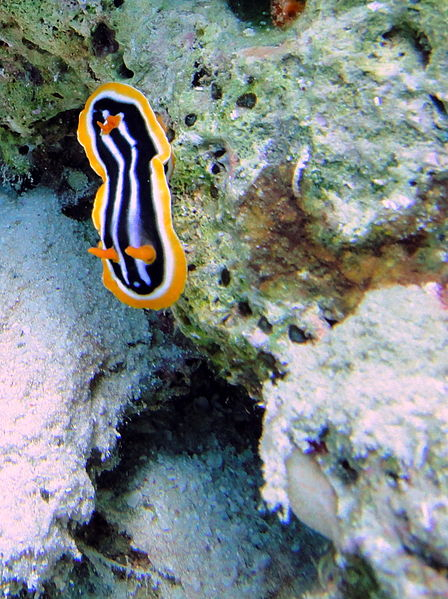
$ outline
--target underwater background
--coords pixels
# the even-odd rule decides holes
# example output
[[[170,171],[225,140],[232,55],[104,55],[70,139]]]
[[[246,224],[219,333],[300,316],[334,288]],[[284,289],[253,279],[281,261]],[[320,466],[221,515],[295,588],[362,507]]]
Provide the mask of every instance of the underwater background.
[[[21,598],[288,599],[413,599],[448,596],[447,306],[448,118],[448,3],[427,0],[2,0],[0,7],[0,371],[0,596]],[[137,271],[154,298],[163,287],[163,309],[136,309],[129,277]],[[117,104],[117,83],[133,87],[150,102],[129,90],[130,107]],[[88,111],[89,98],[110,81],[98,115]]]

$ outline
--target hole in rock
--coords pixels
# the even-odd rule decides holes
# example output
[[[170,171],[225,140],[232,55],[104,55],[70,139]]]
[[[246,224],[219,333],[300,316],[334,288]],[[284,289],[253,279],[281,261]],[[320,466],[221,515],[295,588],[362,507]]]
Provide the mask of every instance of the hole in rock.
[[[448,114],[448,112],[443,101],[440,100],[436,95],[430,94],[429,96],[432,102],[440,114],[441,114],[445,116]]]
[[[432,48],[428,38],[424,32],[416,30],[413,26],[406,24],[393,27],[388,31],[382,35],[383,39],[387,41],[395,42],[399,44],[401,39],[409,42],[420,57],[420,62],[425,69],[430,60]]]
[[[228,5],[233,12],[241,21],[245,21],[253,25],[266,25],[270,22],[271,0],[259,0],[257,3],[252,0],[228,0]]]
[[[91,37],[93,52],[96,57],[103,57],[109,54],[115,53],[118,49],[119,45],[115,38],[115,32],[104,23],[99,23],[92,33],[92,39]]]
[[[134,75],[134,71],[128,68],[123,59],[118,69],[118,74],[123,78],[127,79],[131,79]]]
[[[209,584],[208,577],[218,586],[221,574],[234,561],[240,563],[238,579],[248,584],[258,584],[250,563],[257,564],[260,555],[269,556],[264,565],[255,566],[277,597],[280,588],[293,586],[297,597],[316,583],[319,560],[329,552],[329,543],[302,524],[292,515],[288,524],[282,524],[276,514],[263,510],[259,489],[263,483],[258,447],[262,424],[262,410],[242,387],[231,385],[216,375],[206,362],[197,357],[193,361],[186,392],[169,400],[159,409],[149,406],[131,417],[121,426],[117,452],[118,464],[113,471],[105,471],[97,477],[97,510],[89,523],[78,530],[79,547],[85,558],[75,564],[70,578],[81,582],[77,587],[93,584],[101,586],[98,565],[109,571],[109,580],[121,580],[154,575],[154,563],[163,563],[164,547],[163,535],[142,547],[137,543],[128,526],[117,521],[119,514],[112,506],[109,516],[108,502],[124,505],[125,521],[129,523],[135,516],[138,528],[146,518],[156,526],[144,538],[151,539],[163,514],[173,514],[173,521],[163,531],[176,555],[173,569],[169,568],[170,584],[183,584],[177,564],[193,560],[201,590]],[[193,553],[182,539],[186,538],[194,530],[195,548]],[[224,551],[216,570],[205,565],[214,560],[223,547]],[[250,596],[257,597],[275,596],[256,588]],[[208,594],[201,591],[194,595],[199,599],[229,595]],[[166,366],[160,365],[161,377]],[[187,474],[183,475],[182,468],[187,468]],[[100,559],[89,560],[92,555]],[[206,532],[204,539],[201,524]]]

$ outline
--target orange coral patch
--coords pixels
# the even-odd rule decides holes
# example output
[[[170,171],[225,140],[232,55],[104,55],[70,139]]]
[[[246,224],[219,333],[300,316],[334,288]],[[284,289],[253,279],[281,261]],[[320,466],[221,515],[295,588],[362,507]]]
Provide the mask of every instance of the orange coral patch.
[[[273,24],[279,27],[284,27],[292,23],[305,8],[306,0],[271,0],[271,16]]]

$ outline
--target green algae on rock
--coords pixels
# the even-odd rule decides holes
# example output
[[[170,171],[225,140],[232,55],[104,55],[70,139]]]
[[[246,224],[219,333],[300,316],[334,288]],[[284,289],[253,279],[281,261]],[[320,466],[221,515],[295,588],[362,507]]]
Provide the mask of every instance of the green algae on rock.
[[[356,307],[366,287],[401,282],[423,282],[440,278],[443,265],[439,212],[444,210],[444,195],[426,201],[435,176],[443,176],[448,163],[445,145],[440,133],[444,121],[443,100],[446,78],[440,77],[441,39],[432,32],[436,17],[425,3],[417,13],[394,2],[341,8],[331,15],[332,5],[323,6],[326,26],[323,33],[314,3],[308,3],[299,26],[284,33],[250,28],[232,18],[222,5],[218,9],[220,26],[208,23],[203,13],[180,2],[176,15],[168,9],[138,13],[139,2],[123,5],[124,23],[117,33],[127,63],[136,73],[145,69],[148,81],[168,80],[159,102],[168,109],[175,134],[176,170],[172,180],[179,231],[186,243],[192,268],[186,299],[175,309],[185,331],[205,346],[225,372],[253,387],[253,375],[261,381],[269,370],[252,342],[258,335],[257,324],[272,304],[283,305],[283,318],[276,317],[274,330],[285,332],[301,313],[316,306],[326,320],[338,321]],[[153,44],[146,22],[163,36],[170,35],[173,47],[162,47],[159,61],[147,63],[145,57]],[[251,109],[238,105],[238,99],[249,92],[258,99]],[[220,274],[224,268],[232,275],[227,287],[220,285]],[[131,20],[137,13],[139,21],[137,41]],[[296,163],[308,156],[297,181]],[[237,306],[247,304],[252,312],[241,314]],[[222,94],[217,100],[212,84],[219,84]],[[194,125],[185,125],[185,117],[194,113]],[[168,62],[175,76],[165,73]],[[237,41],[227,50],[232,34]],[[274,335],[266,344],[268,354]]]
[[[110,79],[127,73],[119,49],[101,32],[112,31],[108,24],[113,13],[113,2],[57,0],[4,0],[0,7],[0,59],[2,84],[0,88],[0,99],[2,106],[0,125],[11,134],[6,145],[2,146],[2,158],[10,170],[23,176],[35,164],[31,151],[28,157],[17,160],[17,148],[26,143],[32,148],[40,144],[48,144],[48,135],[61,139],[68,132],[68,126],[51,129],[48,122],[55,116],[79,107],[97,81]],[[37,171],[34,178],[39,179]]]

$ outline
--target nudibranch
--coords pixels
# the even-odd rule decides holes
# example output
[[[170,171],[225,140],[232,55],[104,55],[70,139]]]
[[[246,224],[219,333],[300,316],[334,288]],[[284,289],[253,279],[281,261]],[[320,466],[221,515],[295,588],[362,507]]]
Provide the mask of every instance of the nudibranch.
[[[100,86],[88,99],[79,117],[78,140],[84,148],[91,166],[103,181],[96,194],[92,215],[93,223],[100,236],[99,246],[88,251],[102,260],[104,285],[121,301],[133,307],[157,309],[168,307],[176,301],[183,291],[186,279],[186,258],[180,242],[173,228],[171,213],[171,199],[167,179],[171,156],[171,148],[163,129],[143,93],[128,85],[120,83],[107,83]]]

